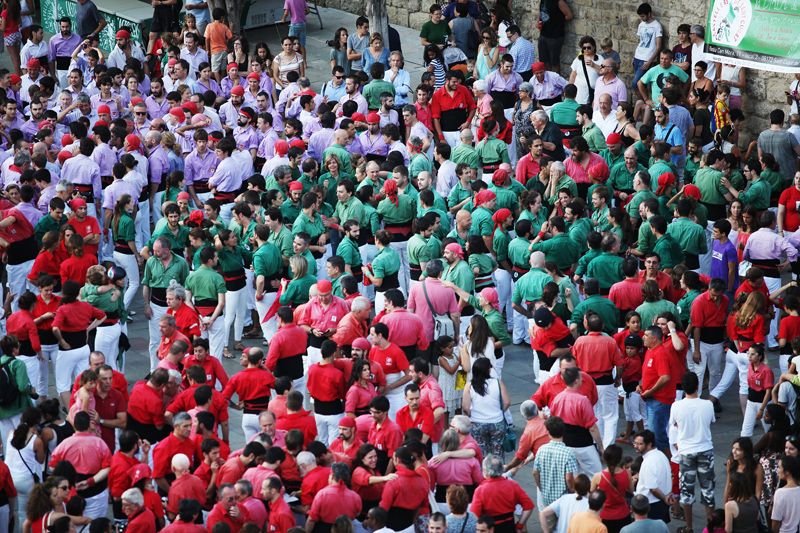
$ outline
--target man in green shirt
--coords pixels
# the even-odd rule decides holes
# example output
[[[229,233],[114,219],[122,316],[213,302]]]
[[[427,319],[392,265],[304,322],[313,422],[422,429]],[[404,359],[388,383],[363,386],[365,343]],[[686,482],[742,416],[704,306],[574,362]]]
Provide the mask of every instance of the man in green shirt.
[[[347,275],[344,270],[345,264],[344,259],[336,254],[327,258],[325,268],[326,266],[326,274],[332,285],[332,294],[340,298],[344,298],[344,296],[341,285],[342,279]]]
[[[371,64],[370,71],[371,81],[364,86],[362,90],[362,96],[366,99],[369,111],[373,111],[378,110],[381,106],[381,96],[385,93],[395,96],[395,90],[394,86],[391,82],[384,80],[385,67],[383,63],[379,61]]]
[[[656,240],[648,220],[659,213],[659,205],[657,199],[651,198],[640,204],[639,213],[642,221],[638,230],[637,246],[629,250],[632,254],[641,258],[652,252]]]
[[[163,237],[169,240],[172,251],[178,254],[182,255],[185,249],[188,244],[189,228],[180,224],[180,208],[175,204],[169,204],[165,206],[164,211],[166,222],[160,229],[156,229],[147,244],[141,251],[141,255],[145,258],[149,257],[151,250],[156,239]]]
[[[309,248],[311,241],[310,235],[308,233],[301,231],[293,235],[292,244],[293,256],[300,256],[305,258],[307,262],[307,275],[316,276],[317,272],[317,262]],[[293,273],[291,267],[288,270],[288,277],[293,279]]]
[[[541,251],[545,254],[546,260],[554,262],[562,272],[567,273],[572,271],[572,267],[578,260],[580,256],[580,252],[578,246],[569,236],[566,232],[566,227],[565,220],[561,217],[555,217],[544,223],[540,232],[533,240],[530,248],[532,252]],[[549,239],[542,241],[542,235],[548,233],[552,236]]]
[[[587,141],[590,151],[597,153],[607,149],[605,137],[599,127],[592,122],[593,112],[591,105],[585,104],[581,104],[576,113],[576,119],[579,126],[581,126],[581,136]]]
[[[451,30],[448,24],[443,18],[442,10],[439,4],[432,4],[429,10],[430,16],[430,20],[424,23],[421,28],[419,37],[423,47],[430,45],[435,45],[442,49],[447,42],[448,38],[451,34]]]
[[[342,224],[343,233],[343,237],[336,250],[336,254],[344,259],[344,271],[353,276],[357,279],[359,283],[363,283],[362,270],[362,256],[359,248],[360,226],[357,220],[349,219]]]
[[[647,172],[639,172],[634,176],[633,184],[635,193],[626,207],[628,214],[631,218],[640,219],[639,205],[646,200],[651,199],[656,199],[656,196],[652,190],[650,176]]]
[[[49,212],[38,221],[35,227],[35,236],[38,246],[42,246],[42,238],[46,232],[53,231],[59,233],[61,228],[66,224],[66,220],[62,217],[66,206],[63,200],[56,196],[51,199],[49,205]]]
[[[161,339],[159,324],[160,320],[167,312],[166,291],[172,279],[183,285],[189,273],[189,268],[185,259],[171,250],[171,242],[165,235],[155,238],[152,249],[152,255],[147,259],[141,284],[143,288],[144,314],[149,322],[149,348],[151,369],[155,368],[159,361],[157,357],[157,349]]]
[[[510,162],[508,151],[507,144],[494,136],[497,132],[498,124],[493,118],[487,118],[483,120],[482,126],[487,136],[477,144],[476,148],[483,173],[483,181],[487,183],[491,183],[492,174],[498,169],[500,164]]]
[[[688,74],[680,68],[672,63],[674,55],[671,49],[665,48],[659,52],[659,65],[650,68],[637,82],[637,87],[642,99],[647,105],[644,118],[644,123],[651,123],[651,118],[652,110],[657,107],[660,103],[661,90],[664,85],[664,80],[673,75],[677,77],[681,84],[688,82]]]
[[[355,185],[350,179],[342,179],[336,187],[337,202],[331,222],[335,225],[339,225],[344,222],[351,219],[356,220],[360,223],[364,220],[364,208],[363,204],[359,199],[355,197]]]
[[[466,246],[466,242],[471,232],[472,222],[472,215],[469,211],[461,210],[456,214],[455,221],[455,225],[452,231],[447,234],[447,238],[452,238],[463,247]]]
[[[720,182],[727,190],[724,196],[729,203],[738,198],[744,205],[748,205],[758,210],[767,210],[770,206],[770,200],[772,192],[772,188],[768,181],[760,176],[760,166],[756,168],[748,162],[743,169],[748,182],[746,189],[742,191],[737,190],[728,178],[723,177]]]
[[[473,146],[474,137],[470,129],[466,128],[460,132],[460,143],[452,150],[450,160],[457,165],[464,163],[476,172],[480,169],[480,159],[477,151]]]
[[[337,129],[334,133],[334,143],[324,150],[322,157],[322,161],[327,161],[330,154],[333,154],[337,156],[340,162],[340,171],[349,175],[353,175],[350,153],[347,148],[349,140],[349,135],[347,131],[342,129]]]
[[[609,335],[617,333],[619,320],[618,311],[614,304],[607,298],[600,295],[600,288],[598,280],[593,278],[586,278],[584,282],[584,292],[587,297],[574,308],[571,318],[570,330],[576,338],[585,333],[584,326],[584,317],[587,312],[591,311],[597,314],[602,318],[603,326],[603,331]]]
[[[577,129],[578,125],[577,118],[577,112],[580,105],[575,99],[577,96],[577,87],[573,84],[567,84],[564,88],[563,97],[563,101],[557,103],[550,108],[550,120],[556,125],[560,127],[567,127]]]
[[[587,237],[588,250],[579,259],[573,275],[573,280],[576,284],[579,283],[586,274],[588,266],[594,258],[598,257],[602,252],[601,248],[603,236],[599,231],[592,231]]]
[[[586,276],[598,280],[600,295],[607,296],[612,285],[620,281],[624,278],[622,267],[624,260],[619,254],[620,244],[616,236],[617,235],[609,234],[603,237],[601,245],[602,253],[591,261],[587,267]]]
[[[496,202],[496,194],[485,188],[475,195],[475,208],[472,214],[472,225],[470,231],[470,235],[478,235],[482,237],[486,246],[489,250],[493,249],[492,242],[492,233],[494,228],[494,224],[491,217],[495,210]]]
[[[656,240],[652,251],[660,257],[661,270],[669,274],[674,266],[684,261],[683,252],[680,245],[675,241],[671,235],[667,234],[667,223],[663,216],[657,215],[649,219],[650,225]]]
[[[455,243],[450,243],[444,249],[443,256],[447,264],[442,279],[445,281],[450,281],[470,294],[474,293],[475,284],[474,275],[468,264],[464,259],[464,252],[462,247]]]
[[[613,169],[616,164],[622,164],[624,161],[624,153],[628,150],[623,150],[624,145],[621,137],[619,133],[613,132],[606,137],[605,142],[607,147],[599,152],[605,161],[609,169]]]
[[[511,241],[509,230],[513,225],[514,220],[513,215],[509,209],[500,209],[492,216],[495,226],[493,237],[493,250],[498,266],[494,273],[501,312],[505,312],[507,324],[506,331],[513,329],[513,318],[511,302],[512,282],[512,267],[509,257],[508,247]]]
[[[419,281],[424,270],[427,264],[432,258],[430,253],[429,240],[432,234],[432,229],[430,219],[426,217],[420,217],[415,220],[417,232],[408,240],[407,250],[408,256],[411,282]]]
[[[252,263],[255,285],[255,304],[264,338],[268,340],[277,332],[277,324],[274,317],[265,323],[263,320],[276,298],[281,273],[284,269],[280,250],[270,239],[272,232],[267,224],[259,224],[255,227],[254,234],[256,248],[253,254]]]
[[[529,324],[528,320],[533,316],[533,304],[542,298],[543,289],[546,284],[553,281],[552,277],[545,271],[545,255],[541,252],[534,252],[530,255],[528,272],[521,276],[514,284],[511,298],[514,318],[513,333],[513,342],[517,344],[524,342],[530,343]]]
[[[570,238],[577,246],[579,251],[579,255],[585,253],[588,248],[587,238],[589,234],[594,229],[591,220],[585,217],[584,204],[579,201],[573,201],[566,206],[564,217],[565,221],[569,224],[568,234]]]
[[[448,197],[448,205],[450,213],[454,215],[458,213],[472,199],[472,189],[471,184],[475,176],[475,170],[466,163],[458,163],[456,167],[456,173],[458,181],[452,189]]]
[[[708,252],[708,245],[706,237],[705,228],[700,225],[689,218],[693,210],[693,201],[688,198],[682,198],[677,203],[675,210],[676,218],[668,225],[667,232],[679,245],[683,251],[687,268],[694,270],[699,268],[699,256]]]
[[[447,204],[445,200],[436,190],[433,186],[433,177],[431,171],[423,171],[416,175],[415,183],[418,191],[418,207],[418,214],[424,214],[424,209],[434,208],[444,214],[447,212]],[[423,205],[420,195],[426,190],[430,190],[432,194],[432,202]]]
[[[496,197],[496,202],[495,209],[499,210],[505,208],[515,214],[519,212],[519,201],[518,199],[519,193],[515,192],[511,187],[512,182],[519,183],[511,179],[509,173],[505,169],[501,168],[495,171],[492,175],[492,181],[489,190],[495,193]]]
[[[401,259],[399,253],[389,246],[392,241],[392,236],[387,230],[379,230],[375,235],[375,243],[377,250],[377,254],[373,259],[371,265],[371,269],[364,269],[364,275],[375,287],[375,311],[378,315],[385,307],[385,299],[384,292],[389,289],[400,287],[399,277],[399,273],[401,266]]]
[[[636,152],[632,147],[628,147],[625,151],[623,157],[623,162],[610,167],[610,176],[607,184],[614,192],[614,197],[620,202],[624,202],[630,194],[634,193],[633,183],[634,178],[638,172],[647,171],[646,167],[639,163],[637,157]]]
[[[662,141],[655,141],[652,148],[653,162],[648,170],[651,180],[651,187],[654,193],[658,188],[658,180],[661,175],[665,173],[671,173],[676,174],[676,170],[670,165],[670,148],[668,144]]]
[[[277,247],[281,255],[282,263],[284,267],[288,266],[288,259],[294,254],[292,246],[293,238],[291,232],[283,223],[283,217],[279,208],[271,207],[265,212],[265,222],[270,230],[268,241]]]
[[[726,217],[726,207],[727,203],[725,195],[729,191],[721,182],[723,175],[723,171],[726,165],[725,156],[722,151],[715,149],[709,152],[706,157],[706,166],[701,168],[696,172],[693,184],[700,190],[701,196],[700,200],[708,208],[710,220],[716,220]]]
[[[412,183],[416,183],[417,177],[421,172],[432,172],[433,168],[432,163],[425,153],[422,152],[423,146],[423,140],[415,135],[409,138],[407,145],[409,150],[409,165],[408,170],[409,178]]]
[[[281,213],[288,226],[291,228],[294,222],[302,211],[301,201],[302,193],[302,184],[297,181],[292,181],[289,185],[289,196],[280,207]]]
[[[281,165],[274,169],[272,176],[265,177],[265,191],[274,190],[279,190],[284,197],[289,197],[288,185],[292,180],[291,168],[287,165]]]

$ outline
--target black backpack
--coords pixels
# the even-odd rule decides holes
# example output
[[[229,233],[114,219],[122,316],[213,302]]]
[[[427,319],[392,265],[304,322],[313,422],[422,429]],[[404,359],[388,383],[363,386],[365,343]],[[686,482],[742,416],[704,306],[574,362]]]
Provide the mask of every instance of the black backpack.
[[[17,386],[15,377],[9,365],[15,360],[13,358],[9,358],[9,360],[1,365],[0,366],[0,407],[7,407],[16,403],[20,395],[20,392]]]

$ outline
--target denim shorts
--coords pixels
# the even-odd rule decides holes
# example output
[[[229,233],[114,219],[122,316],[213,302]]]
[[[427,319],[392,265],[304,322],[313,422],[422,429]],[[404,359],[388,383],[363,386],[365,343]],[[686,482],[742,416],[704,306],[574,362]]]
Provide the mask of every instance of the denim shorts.
[[[293,37],[298,37],[300,43],[304,48],[306,44],[306,23],[300,23],[296,24],[289,24],[288,36]]]

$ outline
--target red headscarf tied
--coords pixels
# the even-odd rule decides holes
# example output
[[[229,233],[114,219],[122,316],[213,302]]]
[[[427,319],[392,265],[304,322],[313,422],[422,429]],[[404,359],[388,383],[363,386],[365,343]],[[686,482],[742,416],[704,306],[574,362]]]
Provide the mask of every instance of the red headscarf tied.
[[[478,207],[491,200],[496,199],[496,195],[494,192],[487,189],[484,189],[476,194],[474,202],[475,207]]]
[[[499,298],[496,289],[491,287],[487,287],[480,292],[480,296],[495,309],[499,311]]]
[[[492,180],[493,184],[498,186],[502,186],[508,178],[509,174],[505,169],[500,168],[495,170],[492,176]]]
[[[656,194],[660,196],[665,194],[676,182],[676,177],[673,173],[669,172],[665,172],[660,175],[658,179],[658,186]]]
[[[398,186],[396,180],[392,179],[388,179],[384,184],[383,189],[384,194],[386,195],[395,206],[399,206],[398,193]]]
[[[609,177],[610,173],[608,165],[604,162],[598,162],[590,167],[588,170],[589,177],[597,180],[601,182],[605,182]]]
[[[492,219],[494,223],[494,227],[495,229],[501,226],[503,222],[509,218],[512,214],[508,208],[501,208],[492,215]]]

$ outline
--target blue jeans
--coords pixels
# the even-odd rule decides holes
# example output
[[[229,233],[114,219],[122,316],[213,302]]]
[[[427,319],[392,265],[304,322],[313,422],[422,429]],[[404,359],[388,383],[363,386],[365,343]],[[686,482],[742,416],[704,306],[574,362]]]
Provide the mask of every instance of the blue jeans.
[[[647,415],[648,428],[655,434],[655,447],[661,450],[669,450],[669,443],[667,431],[671,406],[654,399],[646,399]]]
[[[638,95],[639,93],[637,84],[639,80],[644,74],[646,72],[643,68],[645,61],[633,58],[633,76],[631,88],[633,92],[633,95]],[[635,102],[636,98],[630,99]]]
[[[288,36],[293,37],[297,37],[301,45],[305,48],[306,42],[306,23],[300,23],[296,24],[289,24]]]

